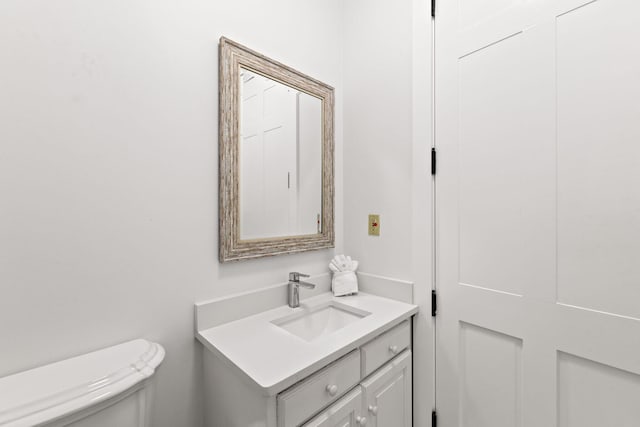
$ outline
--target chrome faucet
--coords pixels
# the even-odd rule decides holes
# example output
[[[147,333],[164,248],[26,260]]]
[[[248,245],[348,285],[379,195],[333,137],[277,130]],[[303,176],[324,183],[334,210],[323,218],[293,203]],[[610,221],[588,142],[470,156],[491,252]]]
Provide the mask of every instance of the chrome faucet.
[[[296,272],[289,272],[288,295],[288,303],[289,307],[294,308],[299,307],[300,304],[299,299],[299,288],[300,286],[304,287],[308,289],[314,289],[315,285],[311,283],[304,282],[299,280],[300,277],[309,277],[309,275],[304,274]]]

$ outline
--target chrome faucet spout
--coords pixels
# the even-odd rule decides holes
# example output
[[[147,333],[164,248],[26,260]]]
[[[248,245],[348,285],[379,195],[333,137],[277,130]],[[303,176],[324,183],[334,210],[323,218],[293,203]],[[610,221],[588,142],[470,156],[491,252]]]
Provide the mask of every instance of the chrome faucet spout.
[[[309,277],[309,275],[304,274],[296,272],[289,273],[288,292],[288,303],[289,307],[294,308],[299,307],[299,287],[301,286],[308,289],[314,289],[316,285],[311,283],[300,281],[300,277]]]
[[[301,287],[303,287],[307,289],[313,289],[317,286],[314,284],[302,281],[295,282]]]

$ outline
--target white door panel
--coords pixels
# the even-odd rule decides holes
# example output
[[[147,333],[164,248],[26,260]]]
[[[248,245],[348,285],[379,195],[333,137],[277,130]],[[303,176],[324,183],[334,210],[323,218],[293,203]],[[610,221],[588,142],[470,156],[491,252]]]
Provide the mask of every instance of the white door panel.
[[[527,100],[522,101],[522,94],[531,83],[523,53],[526,36],[518,34],[459,60],[459,218],[460,282],[521,295],[525,286],[549,279],[553,272],[553,241],[548,232],[552,210],[540,200],[554,188],[553,177],[544,174],[553,170],[554,165],[550,155],[554,148],[549,144],[540,144],[538,125]]]
[[[364,396],[363,400],[364,406],[362,412],[367,418],[367,426],[376,427],[412,427],[412,353],[408,349],[375,373],[362,383],[362,388]]]
[[[640,394],[640,376],[585,359],[564,353],[559,353],[558,358],[558,426],[580,427],[592,425],[630,427],[637,426],[640,419],[640,406],[637,399]]]
[[[359,386],[334,403],[321,413],[303,425],[303,427],[356,427],[366,425],[366,417],[362,417],[362,392]]]
[[[436,142],[438,161],[436,212],[437,284],[440,301],[437,323],[437,404],[440,427],[599,427],[640,426],[637,398],[640,387],[640,185],[640,36],[640,2],[629,0],[562,0],[550,1],[492,0],[487,2],[439,2],[436,23]]]
[[[521,385],[522,367],[521,363],[522,343],[520,339],[490,330],[462,322],[460,332],[460,377],[464,383],[460,397],[462,410],[461,415],[460,425],[468,427],[495,425],[510,425],[515,427],[521,425]],[[498,371],[503,371],[504,375],[496,376],[492,374]]]
[[[638,15],[620,8],[629,2],[600,0],[565,14],[557,19],[558,121],[558,298],[562,303],[640,318],[640,203],[640,192],[636,172],[640,165],[640,76],[636,62],[640,55]]]

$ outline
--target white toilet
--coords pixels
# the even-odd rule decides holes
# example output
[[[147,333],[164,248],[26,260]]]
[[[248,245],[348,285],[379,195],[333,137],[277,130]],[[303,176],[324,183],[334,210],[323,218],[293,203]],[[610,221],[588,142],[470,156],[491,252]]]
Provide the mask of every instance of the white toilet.
[[[5,377],[0,379],[0,426],[6,427],[41,426],[110,427],[146,427],[150,425],[149,412],[152,395],[152,376],[164,357],[164,348],[158,344],[139,339],[90,353]]]

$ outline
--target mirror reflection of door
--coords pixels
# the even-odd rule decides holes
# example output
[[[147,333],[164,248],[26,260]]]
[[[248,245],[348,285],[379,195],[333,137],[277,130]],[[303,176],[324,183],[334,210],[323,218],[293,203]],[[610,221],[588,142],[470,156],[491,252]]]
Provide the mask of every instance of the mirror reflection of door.
[[[240,238],[244,240],[271,237],[315,234],[321,232],[322,160],[322,123],[321,100],[246,69],[241,69],[240,157]]]

